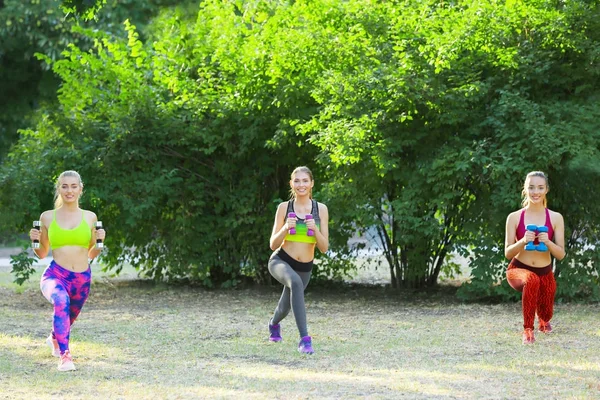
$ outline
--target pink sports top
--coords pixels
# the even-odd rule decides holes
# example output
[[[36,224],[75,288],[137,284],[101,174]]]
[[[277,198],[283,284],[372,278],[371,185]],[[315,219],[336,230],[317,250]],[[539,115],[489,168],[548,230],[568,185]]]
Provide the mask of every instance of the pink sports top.
[[[519,223],[517,227],[516,234],[516,239],[519,240],[525,235],[526,229],[524,221],[525,209],[523,209],[520,215]],[[553,229],[548,209],[546,207],[545,211],[546,217],[545,221],[545,225],[548,229],[548,237],[551,241],[553,238]],[[536,243],[537,241],[539,239],[536,239]]]

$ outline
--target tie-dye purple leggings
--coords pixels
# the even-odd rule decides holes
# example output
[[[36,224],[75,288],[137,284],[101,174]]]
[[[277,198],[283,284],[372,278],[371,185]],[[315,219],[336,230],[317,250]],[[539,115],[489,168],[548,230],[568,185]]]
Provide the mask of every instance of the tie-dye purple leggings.
[[[70,271],[60,266],[53,260],[43,273],[40,284],[41,290],[44,296],[54,307],[53,330],[52,335],[57,341],[59,345],[61,354],[69,349],[69,343],[70,329],[80,312],[89,294],[91,279],[91,268],[81,273]]]

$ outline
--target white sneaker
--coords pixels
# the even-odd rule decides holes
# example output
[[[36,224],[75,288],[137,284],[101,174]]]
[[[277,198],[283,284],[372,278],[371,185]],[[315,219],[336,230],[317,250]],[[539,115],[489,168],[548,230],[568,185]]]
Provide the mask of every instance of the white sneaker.
[[[60,356],[60,361],[58,366],[58,370],[61,371],[72,371],[76,369],[72,360],[72,357],[68,349],[65,353]]]
[[[52,338],[51,334],[46,340],[46,344],[50,347],[52,352],[52,356],[56,357],[60,357],[60,349],[58,343],[56,339]]]

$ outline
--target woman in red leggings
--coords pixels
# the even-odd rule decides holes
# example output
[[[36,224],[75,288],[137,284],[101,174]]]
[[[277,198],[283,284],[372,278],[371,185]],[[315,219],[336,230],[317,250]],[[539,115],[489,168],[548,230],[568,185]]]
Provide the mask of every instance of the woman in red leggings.
[[[523,293],[522,300],[522,308],[524,321],[523,344],[532,344],[535,340],[533,331],[536,312],[539,320],[539,330],[544,333],[550,333],[552,329],[550,322],[553,315],[553,307],[556,284],[552,269],[552,256],[560,261],[565,257],[564,242],[564,221],[561,214],[548,209],[546,197],[549,188],[547,176],[542,171],[534,171],[526,175],[523,191],[523,208],[510,214],[506,222],[505,255],[510,261],[507,272],[507,280],[511,287]],[[534,225],[538,228],[534,230],[526,229],[527,225]],[[526,246],[533,241],[533,245]]]

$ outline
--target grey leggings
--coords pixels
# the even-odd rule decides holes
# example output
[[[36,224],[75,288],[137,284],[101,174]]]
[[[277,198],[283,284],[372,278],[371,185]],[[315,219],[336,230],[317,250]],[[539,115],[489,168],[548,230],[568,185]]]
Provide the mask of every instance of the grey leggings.
[[[304,291],[308,284],[311,276],[311,270],[305,272],[294,270],[290,264],[298,264],[305,266],[313,263],[300,263],[294,260],[288,255],[280,249],[278,253],[273,254],[270,259],[268,264],[268,268],[271,275],[284,286],[283,291],[272,318],[271,324],[277,324],[287,316],[291,308],[293,312],[300,335],[300,337],[308,336],[307,329],[306,314],[304,298]]]

